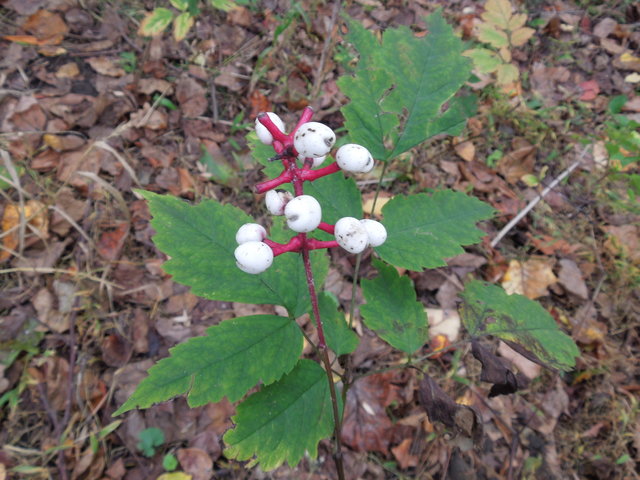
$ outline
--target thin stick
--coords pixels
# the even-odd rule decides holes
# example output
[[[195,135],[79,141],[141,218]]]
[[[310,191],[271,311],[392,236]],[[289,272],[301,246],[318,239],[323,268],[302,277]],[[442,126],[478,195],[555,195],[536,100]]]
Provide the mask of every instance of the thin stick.
[[[578,159],[576,160],[546,187],[537,197],[530,201],[528,205],[513,218],[496,236],[491,242],[491,247],[494,248],[510,230],[536,206],[544,197],[573,171],[580,165],[583,158],[587,151],[587,148],[585,148]]]
[[[339,480],[345,480],[344,467],[342,457],[341,432],[341,419],[338,406],[338,399],[333,379],[331,364],[324,335],[322,321],[320,315],[317,296],[311,266],[309,251],[307,248],[302,248],[302,254],[303,260],[313,313],[315,318],[319,341],[318,348],[321,353],[321,357],[323,362],[329,385],[334,421],[334,436],[335,440],[333,457],[336,465]]]

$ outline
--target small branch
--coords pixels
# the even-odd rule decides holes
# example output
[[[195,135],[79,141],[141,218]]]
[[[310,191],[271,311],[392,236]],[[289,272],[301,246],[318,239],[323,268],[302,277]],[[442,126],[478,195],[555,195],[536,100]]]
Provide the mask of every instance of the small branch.
[[[282,184],[291,182],[293,178],[293,173],[289,170],[284,170],[278,177],[259,183],[255,185],[255,191],[258,193],[264,193],[277,187]]]
[[[335,225],[332,225],[325,222],[321,222],[318,226],[317,228],[323,231],[332,235],[334,235],[335,231]]]
[[[344,466],[342,459],[341,428],[341,419],[338,406],[338,399],[333,379],[333,375],[319,310],[318,300],[313,276],[311,268],[310,255],[305,243],[302,249],[302,254],[303,260],[313,313],[315,320],[318,333],[318,349],[319,349],[329,385],[334,421],[334,451],[333,455],[337,470],[339,480],[345,480]],[[305,240],[307,234],[301,234]]]
[[[264,126],[273,137],[274,140],[286,145],[289,140],[289,136],[280,130],[266,113],[262,113],[257,116],[258,121]]]
[[[583,158],[588,148],[585,148],[579,158],[576,160],[547,186],[537,197],[530,201],[528,205],[513,218],[496,236],[491,242],[491,247],[494,248],[511,229],[535,207],[544,197],[575,169],[580,165]]]
[[[340,171],[341,170],[337,163],[335,162],[327,166],[316,170],[308,169],[302,169],[300,172],[300,178],[305,181],[312,181],[317,179]]]

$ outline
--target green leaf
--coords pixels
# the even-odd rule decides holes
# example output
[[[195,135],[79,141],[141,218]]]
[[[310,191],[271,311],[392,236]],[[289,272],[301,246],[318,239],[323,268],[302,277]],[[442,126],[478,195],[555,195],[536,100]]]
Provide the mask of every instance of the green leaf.
[[[480,25],[478,31],[478,39],[482,42],[487,43],[491,45],[495,48],[505,47],[509,45],[509,39],[507,35],[504,31],[496,29],[494,26],[485,23]]]
[[[472,59],[475,67],[482,73],[493,73],[503,62],[500,58],[497,53],[485,48],[475,48],[464,52],[464,55]]]
[[[429,138],[429,124],[442,114],[442,106],[450,99],[470,76],[470,61],[461,55],[462,43],[445,21],[439,11],[426,18],[428,34],[418,39],[408,27],[385,30],[381,45],[373,35],[355,22],[350,22],[347,39],[359,53],[359,60],[354,76],[342,76],[337,83],[342,91],[351,101],[341,109],[351,140],[367,147],[375,158],[385,161],[398,155]]]
[[[152,427],[140,431],[139,436],[139,441],[136,447],[147,457],[152,457],[155,453],[155,448],[163,445],[165,441],[164,432],[158,428]]]
[[[184,11],[188,9],[189,4],[188,0],[169,0],[172,6],[173,6],[179,10]]]
[[[359,339],[355,332],[349,328],[343,313],[338,310],[339,305],[337,301],[329,292],[324,292],[318,296],[320,314],[327,343],[330,348],[337,356],[352,353],[358,347]]]
[[[508,295],[501,287],[478,281],[472,281],[465,286],[465,290],[460,294],[463,300],[460,311],[463,324],[472,336],[492,335],[506,341],[515,343],[536,356],[540,361],[549,366],[564,371],[571,370],[575,365],[575,359],[580,353],[574,341],[559,329],[553,317],[538,303],[518,294]]]
[[[173,13],[171,10],[164,8],[157,8],[147,14],[140,24],[138,34],[142,36],[155,36],[162,33],[170,23],[173,18]]]
[[[428,324],[423,305],[417,300],[412,281],[406,276],[400,276],[394,267],[389,266],[378,260],[374,260],[373,265],[379,270],[379,275],[372,280],[362,280],[361,285],[366,304],[360,306],[360,310],[366,325],[392,346],[409,354],[422,347],[428,341]]]
[[[138,191],[148,202],[153,217],[151,224],[157,233],[153,238],[155,245],[171,258],[162,266],[165,271],[173,276],[176,282],[189,286],[196,295],[215,300],[282,305],[295,317],[307,312],[310,305],[305,273],[301,256],[296,254],[284,254],[275,258],[272,266],[265,272],[259,275],[246,274],[237,268],[233,251],[236,247],[235,234],[242,224],[255,222],[238,208],[207,199],[194,206],[175,197],[160,195],[145,191]],[[322,284],[328,270],[328,260],[325,251],[317,250],[310,253],[316,284]],[[291,235],[290,231],[284,232],[282,219],[275,219],[269,237],[276,241],[286,242]]]
[[[233,9],[237,6],[235,2],[231,0],[208,0],[211,5],[211,6],[217,9],[227,12]]]
[[[231,180],[238,174],[233,170],[224,157],[217,158],[215,159],[207,149],[205,145],[201,143],[201,155],[199,162],[205,166],[207,172],[211,174],[211,180],[222,185],[228,185]]]
[[[478,243],[485,234],[475,226],[476,222],[491,218],[495,212],[490,206],[473,197],[449,190],[435,192],[432,196],[421,194],[406,196],[396,196],[383,207],[384,224],[388,234],[387,242],[376,248],[377,253],[387,262],[399,267],[417,271],[423,268],[434,268],[446,265],[445,259],[464,252],[462,246]]]
[[[339,219],[343,217],[349,216],[357,218],[362,218],[362,203],[361,194],[356,185],[355,181],[352,177],[346,178],[342,173],[338,173],[322,177],[312,182],[305,183],[305,193],[314,197],[322,205],[322,221],[333,224]]]
[[[301,359],[293,370],[279,381],[266,387],[249,397],[237,407],[237,415],[233,417],[235,428],[226,432],[224,440],[228,447],[225,451],[225,457],[242,461],[255,457],[263,470],[273,470],[285,461],[291,466],[295,466],[307,452],[314,459],[317,455],[317,445],[320,440],[331,435],[334,425],[331,402],[326,374],[320,366],[311,360]]]
[[[119,415],[136,407],[147,408],[153,404],[165,401],[187,392],[187,403],[192,407],[217,402],[225,396],[231,401],[237,401],[252,387],[260,382],[267,384],[274,382],[294,367],[302,351],[302,335],[296,324],[290,318],[270,315],[257,315],[227,320],[216,326],[208,328],[206,336],[193,338],[170,349],[170,356],[161,360],[149,370],[149,374],[138,386],[135,392],[113,415]]]
[[[474,95],[462,96],[452,98],[446,111],[440,116],[429,122],[427,126],[427,134],[429,138],[433,137],[440,134],[444,134],[456,136],[461,134],[466,124],[467,119],[473,116],[477,113],[477,97]]]
[[[275,156],[276,154],[272,146],[264,144],[259,140],[254,130],[245,136],[253,158],[256,162],[264,166],[262,173],[268,180],[276,177],[282,173],[283,169],[282,163],[279,161],[270,161],[269,159]]]
[[[174,21],[173,36],[176,41],[181,41],[184,39],[194,23],[194,17],[188,12],[184,12],[178,15]]]
[[[162,464],[163,468],[167,471],[171,471],[175,470],[178,466],[178,461],[174,454],[168,453],[163,457]]]

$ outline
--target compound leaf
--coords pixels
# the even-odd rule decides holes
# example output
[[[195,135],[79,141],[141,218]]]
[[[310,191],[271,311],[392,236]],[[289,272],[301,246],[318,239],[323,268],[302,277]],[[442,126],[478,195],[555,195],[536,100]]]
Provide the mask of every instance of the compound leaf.
[[[263,470],[272,470],[286,461],[290,466],[295,466],[307,451],[314,459],[317,455],[317,446],[320,440],[331,435],[334,427],[334,421],[326,374],[318,364],[310,360],[302,359],[291,372],[272,384],[250,396],[238,406],[237,413],[232,419],[236,426],[224,435],[224,440],[228,447],[224,456],[242,461],[254,457]]]
[[[350,329],[346,321],[343,313],[338,310],[338,302],[332,295],[327,292],[323,292],[318,298],[319,302],[320,315],[323,323],[324,332],[328,346],[337,355],[343,355],[351,353],[357,348],[359,341],[358,337],[354,331]]]
[[[350,22],[348,40],[359,53],[359,61],[353,76],[342,76],[337,83],[342,91],[351,100],[342,109],[350,139],[367,147],[375,158],[385,161],[398,155],[429,138],[429,124],[443,114],[442,107],[458,90],[468,78],[471,69],[469,60],[461,55],[462,43],[442,16],[441,12],[437,12],[426,18],[428,33],[419,39],[407,26],[385,30],[381,43],[369,32],[355,22]]]
[[[571,370],[575,365],[575,359],[580,353],[574,341],[559,329],[553,317],[538,303],[518,294],[508,295],[501,287],[478,281],[472,281],[466,285],[461,295],[463,301],[460,312],[463,323],[472,336],[492,335],[511,343],[532,354],[544,365],[564,371]]]
[[[147,14],[140,24],[138,32],[140,36],[155,36],[162,33],[170,23],[173,18],[173,13],[171,10],[164,8],[157,8]]]
[[[406,196],[396,196],[383,207],[384,224],[388,233],[387,241],[376,249],[377,253],[387,262],[399,267],[415,270],[425,268],[434,268],[446,265],[445,259],[463,253],[462,245],[469,245],[479,242],[484,233],[475,226],[476,222],[492,217],[494,210],[488,205],[473,197],[449,190],[442,190],[431,195],[421,194]]]
[[[295,322],[286,317],[267,315],[256,315],[231,319],[207,329],[207,335],[193,338],[170,349],[170,356],[161,360],[149,370],[148,375],[138,386],[135,392],[113,415],[118,415],[137,407],[146,408],[156,403],[165,401],[187,392],[187,403],[192,407],[218,401],[225,396],[232,402],[238,400],[252,387],[260,382],[268,384],[277,380],[295,366],[302,351],[302,335]]]
[[[423,305],[416,300],[416,294],[411,280],[406,276],[400,276],[395,268],[375,259],[373,263],[380,275],[371,280],[362,280],[361,285],[366,304],[361,305],[360,309],[366,325],[392,346],[409,354],[420,348],[428,341],[428,324]]]
[[[151,224],[157,233],[153,238],[155,245],[171,258],[163,264],[163,269],[174,277],[174,281],[191,287],[194,294],[214,300],[282,305],[295,317],[307,312],[310,304],[301,255],[292,254],[281,255],[275,258],[272,266],[261,275],[253,275],[240,271],[236,265],[234,251],[236,247],[235,234],[242,224],[255,222],[238,208],[207,199],[196,205],[191,205],[173,196],[160,195],[145,191],[138,191],[148,202],[153,217]],[[317,283],[321,285],[328,270],[328,259],[323,251],[315,251],[310,253]],[[271,229],[269,237],[276,241],[286,241],[292,233],[283,231],[283,222],[277,219]]]

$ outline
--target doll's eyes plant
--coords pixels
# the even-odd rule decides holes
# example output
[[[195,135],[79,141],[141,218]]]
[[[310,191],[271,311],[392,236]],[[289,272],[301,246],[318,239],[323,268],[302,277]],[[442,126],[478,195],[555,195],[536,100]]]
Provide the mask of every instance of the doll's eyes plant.
[[[350,100],[342,109],[349,142],[335,150],[336,135],[328,126],[312,121],[312,109],[306,109],[288,134],[281,119],[273,112],[258,115],[252,147],[268,178],[254,186],[254,191],[265,195],[266,208],[273,216],[268,231],[238,208],[207,199],[194,206],[174,197],[139,191],[148,202],[153,218],[154,242],[169,258],[162,267],[175,281],[191,287],[193,293],[214,300],[284,306],[287,316],[255,315],[226,320],[208,329],[206,335],[191,339],[170,349],[170,356],[159,361],[115,415],[184,395],[192,408],[225,398],[238,404],[233,427],[224,436],[226,458],[256,462],[266,471],[285,463],[294,466],[307,454],[315,458],[320,440],[330,437],[339,480],[345,478],[341,452],[341,434],[346,396],[356,380],[349,361],[342,364],[345,373],[337,374],[331,358],[341,361],[354,352],[360,341],[335,298],[322,290],[330,264],[326,248],[339,248],[357,256],[370,247],[377,276],[359,281],[364,301],[359,312],[365,325],[404,356],[404,366],[423,372],[419,395],[427,414],[455,431],[477,439],[479,429],[466,430],[456,423],[471,411],[453,402],[426,373],[429,357],[438,352],[428,352],[429,334],[426,314],[409,277],[398,273],[398,269],[418,271],[446,265],[445,259],[464,252],[462,246],[478,243],[484,234],[475,224],[493,216],[493,209],[477,199],[452,190],[396,196],[382,208],[382,222],[364,217],[361,195],[353,177],[379,167],[381,180],[392,159],[437,134],[459,134],[474,107],[474,99],[455,95],[470,75],[470,60],[462,56],[462,44],[438,12],[425,19],[429,34],[419,37],[406,27],[384,31],[381,42],[356,22],[349,22],[347,40],[360,55],[354,73],[340,78],[337,85]],[[574,367],[577,347],[540,305],[520,295],[508,295],[499,287],[471,280],[460,294],[460,316],[475,356],[483,365],[481,380],[494,384],[489,395],[511,393],[524,385],[480,340],[488,336],[498,338],[549,368],[564,372]],[[317,341],[307,335],[295,320],[310,313],[316,327]],[[312,345],[312,358],[301,358],[304,338]],[[357,289],[359,255],[352,287]]]

